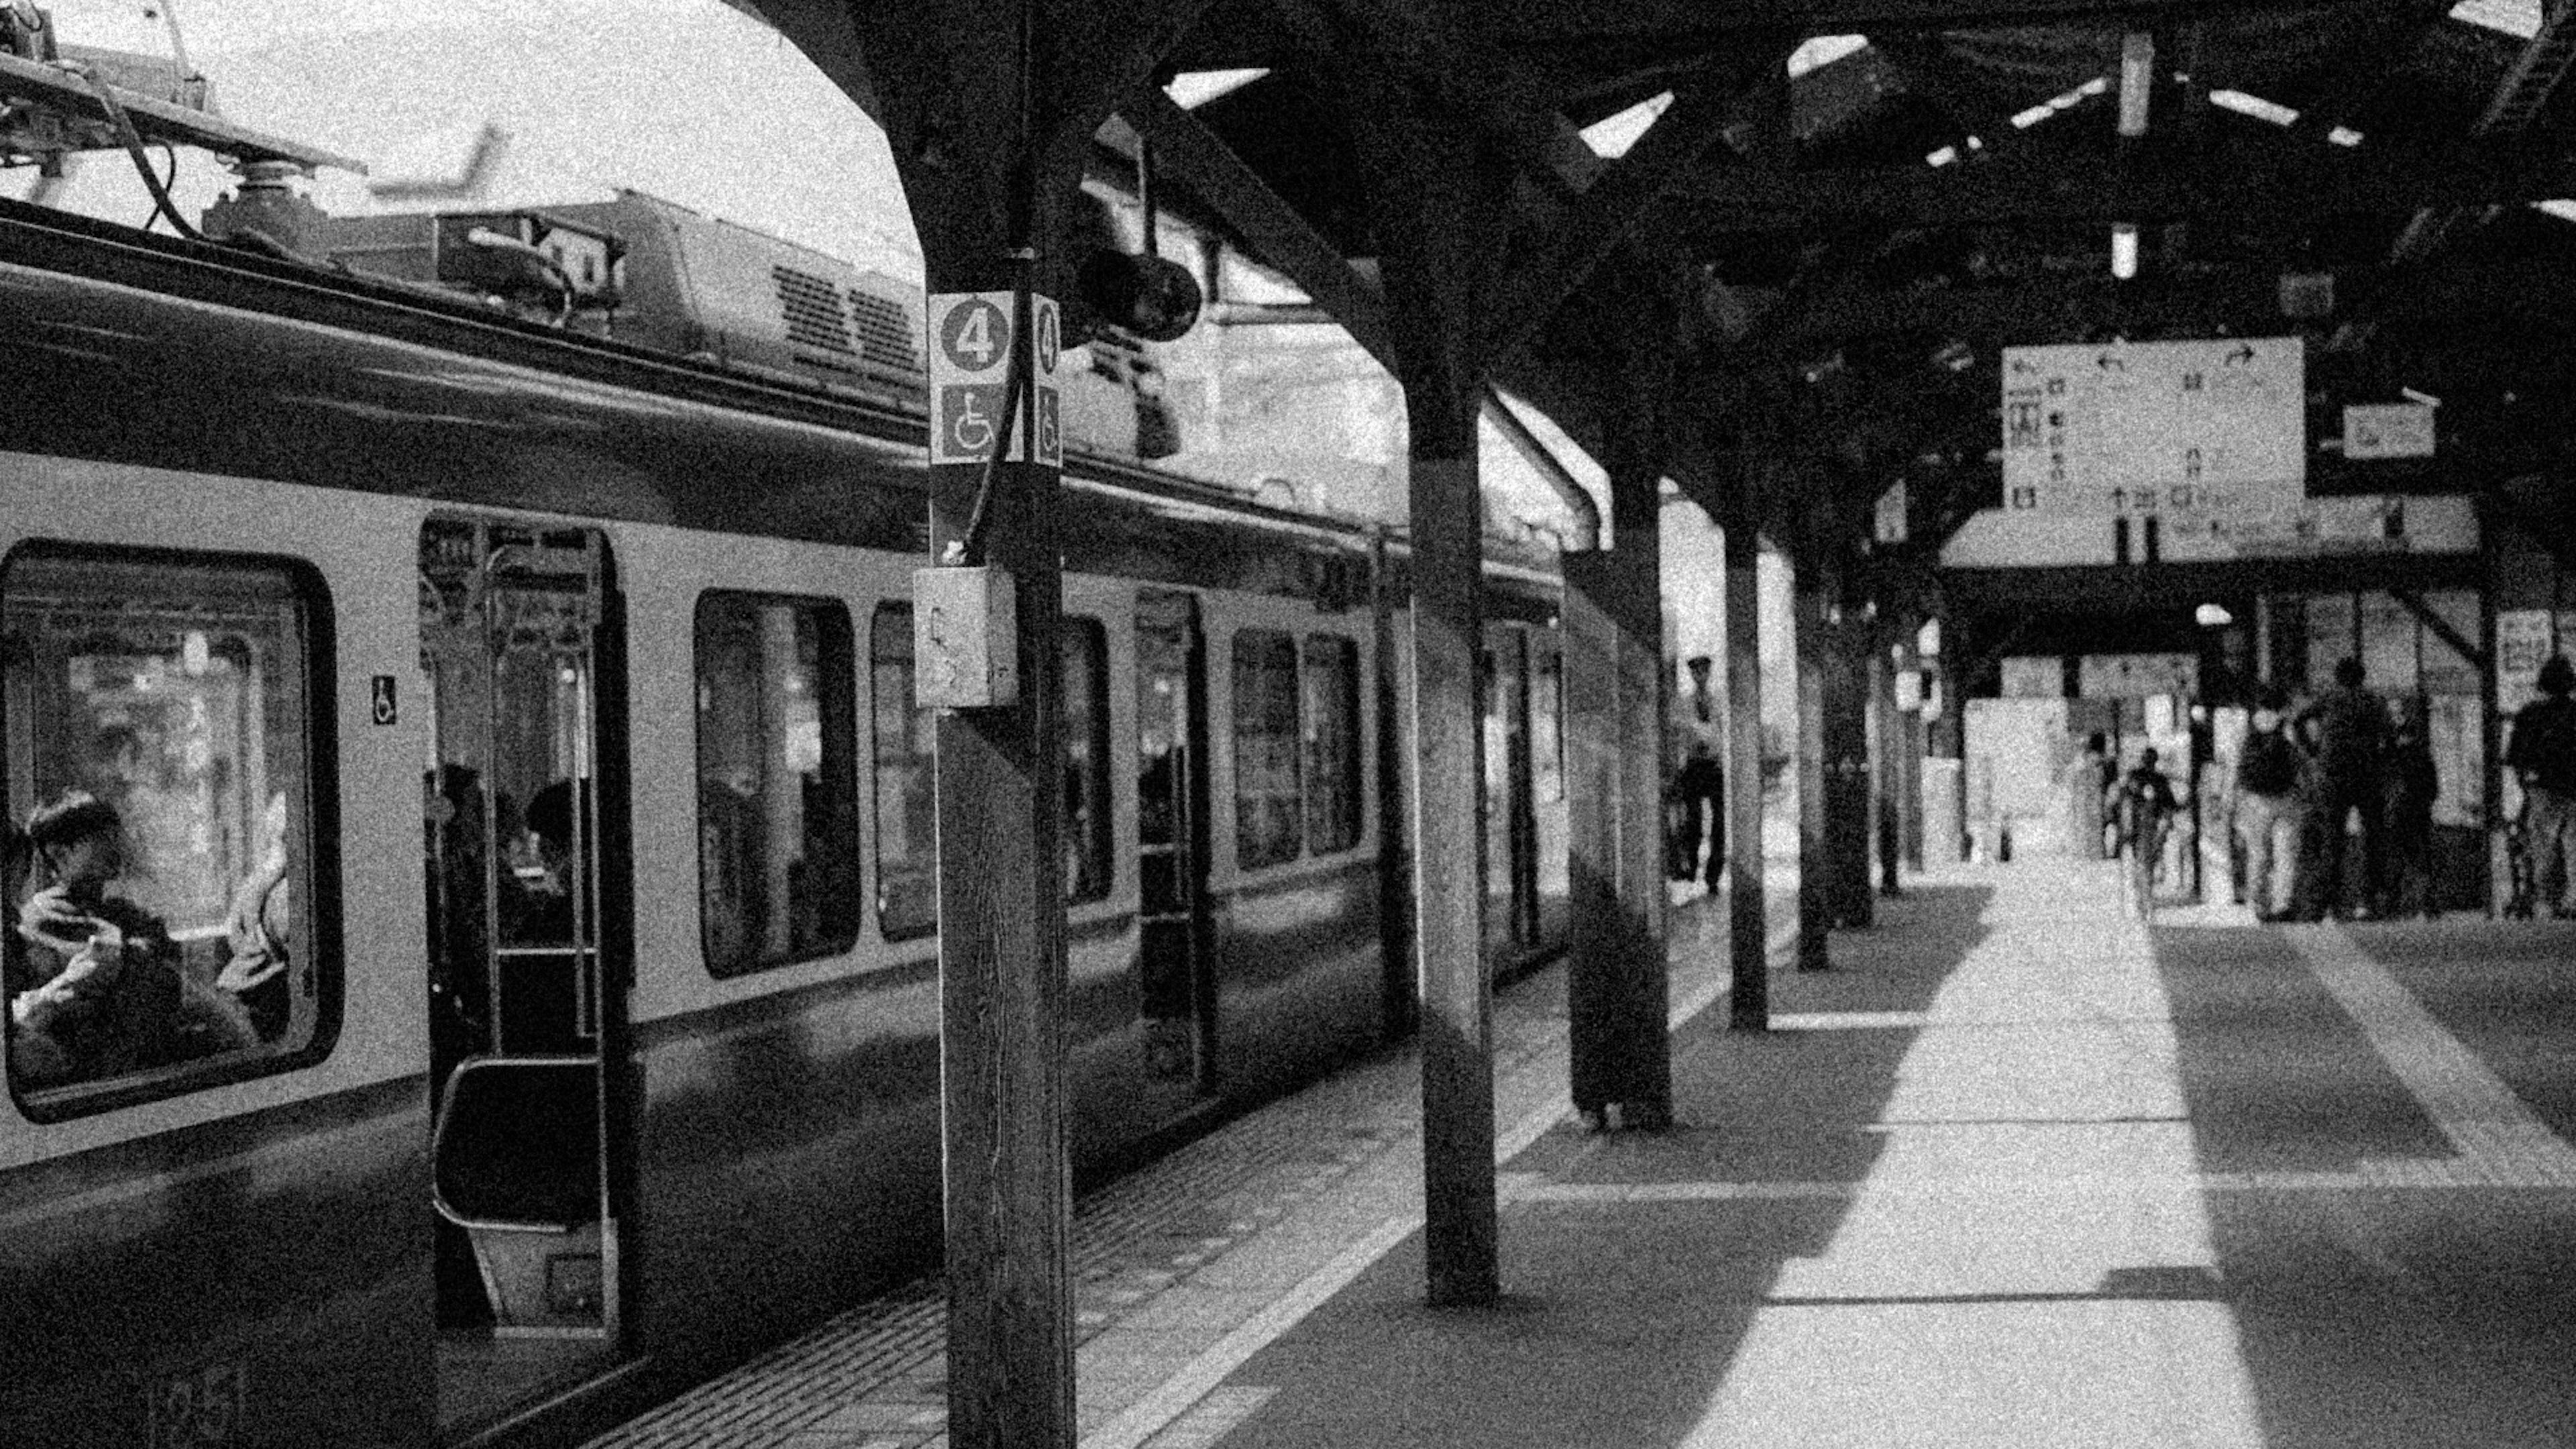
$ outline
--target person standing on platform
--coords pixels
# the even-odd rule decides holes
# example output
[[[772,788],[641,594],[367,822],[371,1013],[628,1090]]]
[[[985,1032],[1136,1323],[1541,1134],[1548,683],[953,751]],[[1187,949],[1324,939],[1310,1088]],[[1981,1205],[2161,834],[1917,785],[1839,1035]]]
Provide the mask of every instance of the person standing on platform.
[[[2084,751],[2069,763],[2064,777],[2069,813],[2068,849],[2077,859],[2103,859],[2111,855],[2110,816],[2115,804],[2116,769],[2109,754],[2106,736],[2099,731],[2089,735]]]
[[[2533,886],[2535,911],[2545,904],[2560,919],[2576,916],[2576,698],[2576,670],[2563,655],[2553,655],[2540,669],[2537,681],[2543,697],[2524,706],[2515,714],[2504,763],[2515,771],[2524,793],[2525,848]]]
[[[2383,861],[2388,873],[2379,888],[2382,907],[2392,916],[2432,917],[2432,812],[2439,790],[2439,776],[2418,700],[2405,711],[2395,725],[2385,771],[2383,824],[2387,835]]]
[[[2151,746],[2141,751],[2138,764],[2121,779],[2118,792],[2118,819],[2122,851],[2126,857],[2133,907],[2143,916],[2154,903],[2156,881],[2173,818],[2179,812],[2179,800],[2170,781],[2159,766],[2159,752]]]
[[[2380,816],[2390,720],[2384,700],[2366,687],[2364,669],[2357,658],[2346,657],[2334,667],[2335,686],[2300,711],[2296,721],[2314,726],[2319,843],[2314,899],[2318,912],[2367,918],[2377,910],[2375,895],[2383,878],[2384,828]],[[2358,900],[2350,876],[2350,842],[2356,833],[2360,841]]]
[[[1726,819],[1722,716],[1711,687],[1712,657],[1697,654],[1686,661],[1691,683],[1687,691],[1676,698],[1671,727],[1676,764],[1671,790],[1680,812],[1672,833],[1667,873],[1676,881],[1686,881],[1700,875],[1711,892],[1718,888],[1726,862]],[[1700,864],[1703,836],[1708,846],[1704,868]]]
[[[2275,921],[2289,915],[2295,908],[2303,824],[2301,788],[2304,757],[2285,732],[2280,691],[2267,687],[2250,719],[2248,732],[2240,749],[2235,780],[2234,822],[2246,857],[2245,896],[2258,921]]]

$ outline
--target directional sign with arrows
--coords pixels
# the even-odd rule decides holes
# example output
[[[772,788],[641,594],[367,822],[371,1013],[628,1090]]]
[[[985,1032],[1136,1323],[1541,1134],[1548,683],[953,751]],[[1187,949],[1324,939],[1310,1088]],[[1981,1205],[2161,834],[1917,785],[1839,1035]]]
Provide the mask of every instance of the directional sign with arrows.
[[[2306,445],[2302,340],[2290,337],[2007,348],[2003,368],[2003,483],[2008,511],[2077,516],[2222,515],[2264,514],[2296,507],[2304,495]]]

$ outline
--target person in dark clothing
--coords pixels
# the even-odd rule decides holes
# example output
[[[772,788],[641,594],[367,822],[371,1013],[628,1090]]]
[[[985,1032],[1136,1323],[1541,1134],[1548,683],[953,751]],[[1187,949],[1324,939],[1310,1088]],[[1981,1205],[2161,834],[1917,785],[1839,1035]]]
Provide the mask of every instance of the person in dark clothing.
[[[2540,669],[2537,681],[2543,696],[2516,711],[2505,759],[2523,789],[2525,844],[2536,910],[2545,907],[2562,918],[2576,913],[2576,697],[2576,670],[2563,655],[2553,655]]]
[[[2383,823],[2387,839],[2382,859],[2388,874],[2379,885],[2381,906],[2392,915],[2433,916],[2431,882],[2432,810],[2439,790],[2438,771],[2420,714],[2411,708],[2394,728],[2384,774]]]
[[[123,823],[113,806],[79,789],[32,813],[24,837],[46,883],[19,906],[6,960],[11,1075],[21,1084],[40,1087],[87,1081],[166,1066],[257,1044],[250,1022],[228,996],[192,979],[183,968],[166,924],[128,899],[107,893],[106,885],[126,873],[128,860]]]
[[[2370,915],[2378,904],[2370,899],[2383,877],[2382,781],[2389,737],[2389,715],[2383,698],[2366,687],[2363,665],[2349,656],[2335,665],[2335,686],[2301,710],[2293,722],[2311,727],[2314,740],[2314,800],[2319,857],[2315,862],[2313,903],[2319,913]],[[2349,843],[2356,835],[2360,842],[2360,900],[2351,899]]]
[[[2246,857],[2245,895],[2258,920],[2277,920],[2291,912],[2295,903],[2304,811],[2300,792],[2305,758],[2283,729],[2282,700],[2277,691],[2267,690],[2251,717],[2249,730],[2239,752],[2235,783],[2235,825]]]
[[[2119,787],[2117,812],[2122,850],[2130,862],[2129,870],[2136,905],[2142,910],[2153,901],[2155,882],[2173,818],[2181,808],[2169,778],[2159,768],[2159,752],[2150,746],[2141,752],[2138,764],[2123,776]]]

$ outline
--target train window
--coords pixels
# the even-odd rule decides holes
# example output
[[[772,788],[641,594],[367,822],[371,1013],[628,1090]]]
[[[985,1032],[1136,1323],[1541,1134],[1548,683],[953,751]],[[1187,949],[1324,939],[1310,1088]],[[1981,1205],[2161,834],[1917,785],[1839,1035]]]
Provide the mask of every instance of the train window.
[[[860,913],[855,819],[854,654],[849,616],[838,602],[712,591],[699,597],[694,624],[702,942],[709,973],[723,977],[848,949],[856,940]]]
[[[1311,635],[1304,641],[1303,724],[1305,787],[1304,805],[1306,848],[1316,854],[1347,849],[1358,843],[1361,831],[1361,776],[1359,754],[1359,696],[1357,647],[1351,640],[1329,635]]]
[[[879,924],[885,939],[903,941],[936,931],[937,879],[935,769],[935,710],[914,707],[915,665],[911,606],[904,603],[879,604],[871,619],[871,694],[873,701],[873,756]]]
[[[1232,656],[1237,865],[1246,869],[1294,859],[1300,854],[1304,830],[1301,771],[1299,656],[1296,638],[1285,631],[1245,630],[1235,636]]]
[[[1095,619],[1067,615],[1060,635],[1063,679],[1062,743],[1066,759],[1064,782],[1064,894],[1069,903],[1105,898],[1112,885],[1112,853],[1107,726],[1107,646],[1105,626]]]
[[[27,547],[0,564],[0,719],[5,719],[7,862],[0,889],[6,908],[7,1078],[22,1108],[38,1119],[69,1116],[305,1064],[326,1050],[339,963],[312,884],[334,872],[313,806],[329,796],[314,772],[329,756],[328,603],[319,581],[304,567],[271,561]]]

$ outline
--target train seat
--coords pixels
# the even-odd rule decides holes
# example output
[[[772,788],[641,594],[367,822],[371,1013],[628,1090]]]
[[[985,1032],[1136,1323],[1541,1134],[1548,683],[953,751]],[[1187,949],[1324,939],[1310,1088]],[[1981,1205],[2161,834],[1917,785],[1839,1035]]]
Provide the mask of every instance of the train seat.
[[[600,1327],[605,1284],[601,1247],[597,1062],[587,1057],[492,1057],[468,1058],[449,1077],[433,1135],[433,1200],[438,1213],[464,1230],[472,1244],[499,1331],[556,1332]]]

